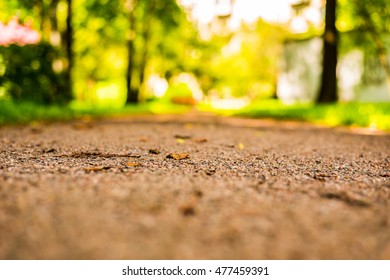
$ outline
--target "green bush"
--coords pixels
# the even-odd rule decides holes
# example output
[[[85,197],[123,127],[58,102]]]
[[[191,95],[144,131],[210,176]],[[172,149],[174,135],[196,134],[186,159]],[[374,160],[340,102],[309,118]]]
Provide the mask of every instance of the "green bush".
[[[58,56],[58,52],[54,47],[47,43],[42,43],[35,45],[18,46],[20,45],[0,46],[0,68],[4,68],[0,73],[0,87],[4,87],[8,95],[15,101],[19,102],[24,101],[43,104],[53,104],[64,103],[70,100],[71,97],[67,94],[68,91],[64,72],[56,73],[53,69],[53,62]]]

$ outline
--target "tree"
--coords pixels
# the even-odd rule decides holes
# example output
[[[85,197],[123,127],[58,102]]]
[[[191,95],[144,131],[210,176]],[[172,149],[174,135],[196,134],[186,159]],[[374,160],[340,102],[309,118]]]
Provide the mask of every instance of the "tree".
[[[127,44],[128,52],[128,61],[126,75],[126,82],[127,96],[126,103],[138,103],[138,89],[134,89],[133,74],[135,67],[135,36],[136,20],[135,9],[137,5],[137,0],[133,0],[128,2],[128,6],[129,27]]]
[[[72,72],[74,63],[73,44],[74,38],[73,31],[72,18],[73,20],[72,0],[67,0],[67,7],[66,28],[64,38],[65,39],[67,64],[65,75],[67,83],[67,90],[66,94],[69,99],[72,98],[73,94],[73,85]]]
[[[160,45],[169,32],[179,27],[180,23],[184,20],[184,13],[175,0],[160,1],[156,0],[128,0],[127,4],[129,28],[127,43],[128,53],[128,61],[126,74],[127,98],[126,103],[138,103],[146,75],[147,66],[154,48]]]
[[[323,36],[323,69],[320,89],[319,94],[317,98],[317,103],[329,103],[337,101],[337,81],[336,70],[337,66],[338,46],[338,32],[336,26],[336,4],[337,0],[326,0],[325,30]]]

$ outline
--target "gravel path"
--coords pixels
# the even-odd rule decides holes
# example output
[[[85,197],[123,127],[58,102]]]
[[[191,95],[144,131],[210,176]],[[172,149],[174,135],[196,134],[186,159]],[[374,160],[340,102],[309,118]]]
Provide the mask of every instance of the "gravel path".
[[[94,121],[87,120],[69,123],[0,128],[0,259],[390,259],[390,135],[364,135],[365,131],[321,128],[303,124],[213,117],[200,115],[140,117]]]

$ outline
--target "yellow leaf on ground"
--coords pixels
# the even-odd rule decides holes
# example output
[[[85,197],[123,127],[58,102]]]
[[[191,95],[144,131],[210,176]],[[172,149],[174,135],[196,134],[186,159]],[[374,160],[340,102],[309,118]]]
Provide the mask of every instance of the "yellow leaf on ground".
[[[140,166],[140,163],[136,162],[128,162],[127,165],[129,167],[135,167]]]
[[[194,142],[197,143],[204,143],[208,141],[206,138],[195,138],[191,140]]]
[[[176,160],[180,160],[189,158],[189,154],[187,153],[173,153],[168,155],[167,154],[167,158],[175,159]]]
[[[238,143],[237,147],[239,148],[237,149],[243,150],[245,146],[244,145],[243,143]]]

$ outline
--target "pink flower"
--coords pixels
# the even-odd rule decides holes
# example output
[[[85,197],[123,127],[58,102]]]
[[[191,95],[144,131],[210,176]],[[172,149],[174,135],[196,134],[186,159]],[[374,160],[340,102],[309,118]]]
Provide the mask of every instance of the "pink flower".
[[[31,25],[21,25],[18,18],[14,17],[8,24],[4,24],[0,21],[0,46],[7,46],[11,44],[17,44],[22,46],[28,44],[37,44],[41,38],[40,33],[32,29]]]

